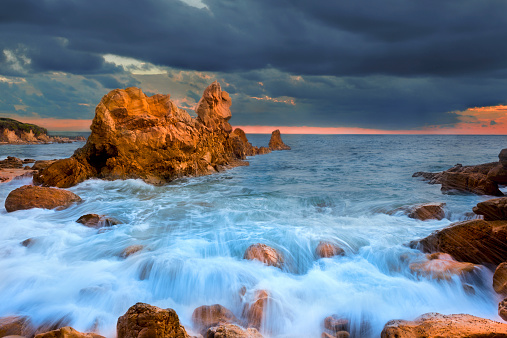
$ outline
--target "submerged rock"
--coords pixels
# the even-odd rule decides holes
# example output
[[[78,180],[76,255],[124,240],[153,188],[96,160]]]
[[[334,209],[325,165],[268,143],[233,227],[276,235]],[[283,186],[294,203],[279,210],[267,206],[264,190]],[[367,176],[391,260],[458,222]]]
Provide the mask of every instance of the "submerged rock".
[[[243,316],[247,319],[248,327],[253,327],[259,329],[261,326],[267,304],[269,297],[269,293],[265,290],[259,290],[254,293],[254,298],[252,303],[246,305],[243,311]]]
[[[75,222],[85,225],[85,226],[94,228],[107,227],[115,225],[121,224],[122,222],[112,217],[104,216],[106,215],[91,214],[87,214],[82,216]]]
[[[219,325],[222,323],[236,323],[239,321],[230,310],[226,308],[219,304],[215,304],[208,306],[206,305],[196,308],[192,314],[192,322],[200,331],[204,333],[208,328]]]
[[[482,264],[487,263],[497,265],[507,260],[507,221],[496,221],[471,220],[454,223],[443,229],[435,232],[423,239],[411,242],[410,246],[414,248],[418,248],[425,252],[440,252],[449,254],[455,259],[462,262],[468,262],[476,264]]]
[[[179,318],[174,309],[163,309],[144,303],[137,303],[128,309],[126,313],[118,319],[117,326],[117,338],[147,338],[151,337],[164,338],[190,338],[185,329],[180,323]]]
[[[134,254],[142,250],[143,250],[144,246],[142,245],[131,245],[124,249],[120,255],[120,257],[125,258],[129,257],[129,256]]]
[[[444,315],[437,313],[428,313],[417,318],[413,321],[401,320],[394,320],[390,321],[385,325],[381,335],[382,338],[404,338],[427,337],[454,337],[452,338],[493,337],[498,338],[503,337],[507,337],[507,324],[497,322],[465,314]]]
[[[83,333],[76,330],[71,327],[67,326],[59,329],[50,331],[45,333],[38,334],[34,337],[37,338],[106,338],[102,336],[94,333]]]
[[[279,150],[290,150],[291,148],[282,141],[280,132],[277,128],[277,130],[273,131],[269,142],[269,149],[276,151]]]
[[[180,177],[206,175],[228,167],[242,165],[243,150],[237,148],[233,141],[239,138],[230,135],[232,128],[229,123],[231,100],[227,92],[221,90],[220,84],[215,81],[205,91],[196,108],[197,118],[193,118],[184,110],[178,108],[168,95],[156,95],[148,97],[138,88],[116,89],[104,96],[97,107],[91,128],[92,132],[84,147],[77,150],[71,158],[57,161],[34,176],[34,182],[47,186],[70,187],[92,177],[106,179],[120,179],[139,178],[150,184],[162,184]]]
[[[488,221],[501,220],[507,220],[507,197],[503,197],[501,198],[497,198],[478,203],[473,209],[473,213],[484,216],[484,220]]]
[[[345,338],[350,336],[349,331],[348,333],[349,327],[349,322],[348,320],[337,315],[332,315],[324,318],[324,327],[325,331],[322,333],[322,337],[340,337]]]
[[[472,272],[476,268],[475,264],[463,262],[459,262],[453,259],[449,254],[441,253],[434,253],[426,256],[427,260],[420,262],[415,262],[409,265],[409,269],[414,273],[418,275],[440,280],[449,280],[454,276],[460,276]]]
[[[258,243],[250,246],[246,250],[244,255],[244,259],[251,260],[257,260],[267,265],[276,267],[281,268],[284,261],[283,256],[276,250],[264,244]]]
[[[80,197],[70,191],[54,188],[25,185],[10,192],[5,201],[5,207],[8,212],[12,212],[18,210],[24,210],[34,208],[55,209],[53,208],[64,209],[74,203],[82,201]]]
[[[340,247],[338,245],[327,242],[321,241],[318,245],[315,252],[317,256],[317,257],[324,258],[328,258],[339,255],[344,255],[345,251]]]
[[[263,336],[254,328],[243,329],[237,325],[231,324],[221,324],[221,325],[209,328],[204,336],[204,337],[209,338],[262,338]]]

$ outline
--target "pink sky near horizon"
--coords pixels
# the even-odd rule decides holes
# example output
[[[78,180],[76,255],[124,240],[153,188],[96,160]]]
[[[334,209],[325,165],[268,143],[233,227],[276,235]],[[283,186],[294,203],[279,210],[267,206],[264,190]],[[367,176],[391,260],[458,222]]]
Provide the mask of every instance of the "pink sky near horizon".
[[[507,135],[507,105],[496,105],[498,106],[478,107],[470,108],[464,111],[450,113],[456,114],[459,122],[452,125],[434,125],[418,129],[402,130],[389,130],[351,127],[323,127],[301,126],[258,126],[254,125],[240,126],[233,126],[243,129],[245,133],[264,134],[269,134],[274,130],[279,129],[282,134],[382,134],[393,135],[398,134],[402,135],[407,134],[427,134],[442,135],[446,134],[459,135]],[[37,116],[27,117],[12,115],[10,117],[23,122],[36,124],[51,131],[79,131],[83,132],[90,131],[91,119],[67,119],[45,118]]]

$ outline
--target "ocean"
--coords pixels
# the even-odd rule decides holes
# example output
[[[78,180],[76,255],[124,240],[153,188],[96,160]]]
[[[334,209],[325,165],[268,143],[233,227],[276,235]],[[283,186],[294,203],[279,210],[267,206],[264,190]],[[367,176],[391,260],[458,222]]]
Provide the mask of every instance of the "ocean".
[[[270,296],[260,332],[267,337],[320,337],[324,318],[333,314],[349,319],[352,337],[378,337],[386,322],[393,319],[411,319],[428,312],[465,313],[496,320],[499,297],[491,288],[492,273],[484,268],[467,282],[475,288],[475,294],[465,292],[459,279],[435,280],[414,275],[407,266],[410,261],[422,257],[422,253],[407,246],[410,241],[419,239],[454,222],[469,219],[473,206],[492,197],[467,194],[443,195],[439,185],[430,185],[411,175],[418,171],[441,171],[460,163],[467,165],[497,161],[500,150],[507,145],[507,136],[340,135],[281,135],[292,149],[248,158],[251,165],[208,176],[180,179],[163,186],[151,186],[139,180],[113,181],[89,180],[69,189],[85,201],[62,211],[36,209],[7,213],[3,206],[9,191],[31,182],[27,178],[0,184],[0,317],[14,314],[29,315],[36,325],[60,320],[82,332],[95,328],[105,337],[115,337],[116,320],[137,302],[175,309],[187,330],[192,331],[191,314],[200,305],[222,304],[240,318],[243,307],[239,294],[244,286],[249,297],[257,290],[267,290]],[[10,156],[40,159],[66,158],[84,142],[69,144],[0,146],[0,159]],[[387,214],[396,208],[426,202],[446,202],[446,219],[424,221],[409,218],[401,212]],[[254,243],[265,243],[283,253],[285,264],[281,269],[242,259],[246,248]],[[121,220],[123,224],[100,230],[88,228],[74,221],[88,213],[104,214]],[[316,259],[315,248],[321,240],[339,244],[346,251],[344,256]],[[143,250],[124,259],[120,257],[122,250],[131,245],[144,245]],[[247,135],[254,145],[266,146],[270,135]],[[28,238],[33,238],[33,245],[24,248],[20,243]]]

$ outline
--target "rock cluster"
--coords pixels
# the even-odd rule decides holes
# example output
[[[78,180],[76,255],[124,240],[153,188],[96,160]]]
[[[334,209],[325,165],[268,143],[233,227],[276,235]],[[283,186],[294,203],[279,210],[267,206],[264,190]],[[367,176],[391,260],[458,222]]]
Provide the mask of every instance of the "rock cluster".
[[[209,174],[229,167],[246,164],[241,159],[257,153],[266,153],[267,149],[256,149],[249,144],[243,132],[237,129],[232,133],[232,128],[229,123],[231,100],[229,94],[221,89],[220,84],[216,81],[206,88],[196,108],[197,117],[193,118],[185,111],[178,108],[168,95],[156,95],[148,97],[138,88],[116,89],[104,96],[95,111],[95,115],[91,127],[92,132],[84,147],[77,150],[71,158],[57,161],[34,176],[34,181],[45,186],[70,187],[92,177],[107,179],[118,179],[139,178],[151,184],[161,184],[185,176],[196,176]]]
[[[503,149],[498,156],[500,161],[472,166],[462,166],[460,163],[445,171],[436,173],[422,172],[415,172],[412,177],[421,177],[426,180],[431,184],[442,184],[441,189],[443,192],[450,193],[454,191],[465,192],[471,192],[477,194],[484,195],[501,196],[504,194],[498,189],[498,185],[507,185],[507,149]]]

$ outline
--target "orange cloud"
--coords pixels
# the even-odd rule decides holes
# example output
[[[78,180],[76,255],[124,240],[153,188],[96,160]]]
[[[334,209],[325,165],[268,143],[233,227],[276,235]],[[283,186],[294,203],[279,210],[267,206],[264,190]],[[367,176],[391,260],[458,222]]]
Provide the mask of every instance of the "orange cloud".
[[[289,97],[285,98],[281,97],[282,98],[274,98],[267,96],[263,96],[265,97],[251,97],[252,99],[264,101],[269,101],[279,103],[284,103],[286,104],[295,106],[296,104],[294,99]]]

